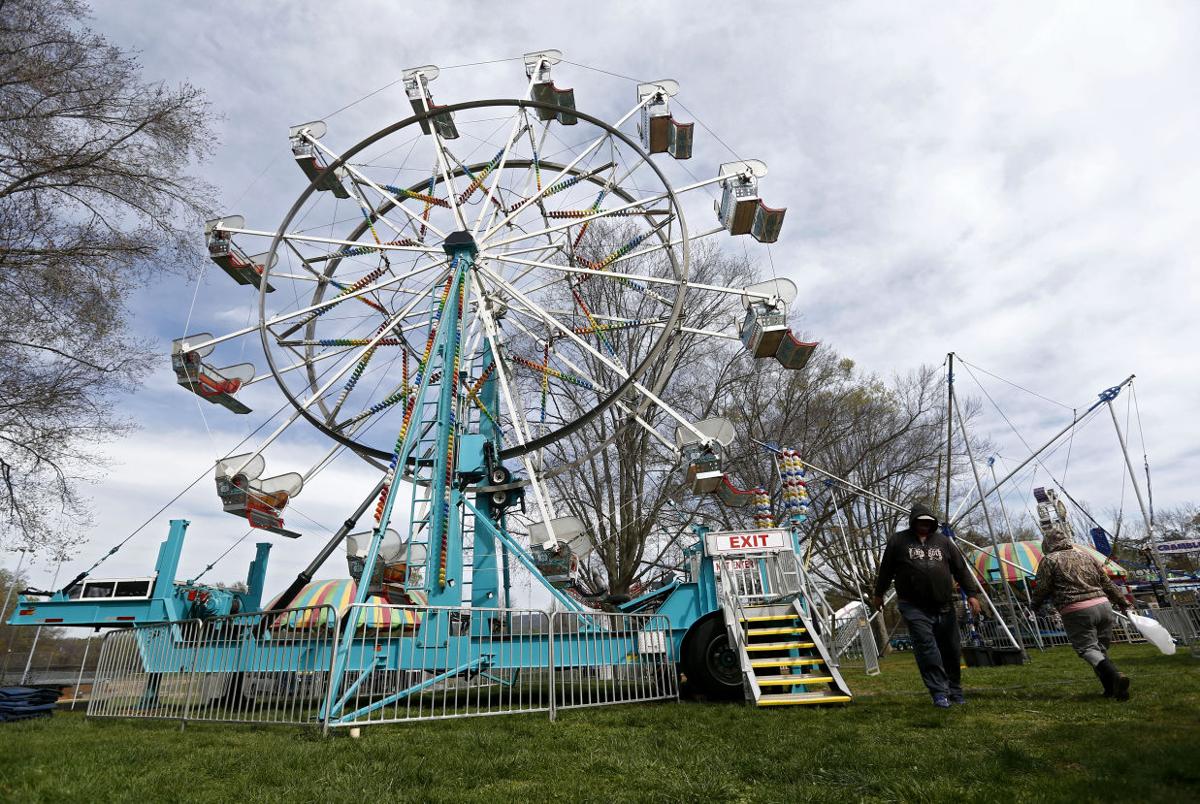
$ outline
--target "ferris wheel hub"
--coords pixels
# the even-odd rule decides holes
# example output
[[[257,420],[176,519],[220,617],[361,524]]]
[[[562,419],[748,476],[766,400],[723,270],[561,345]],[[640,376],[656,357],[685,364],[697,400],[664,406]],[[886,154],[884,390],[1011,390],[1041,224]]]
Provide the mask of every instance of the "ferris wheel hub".
[[[452,257],[466,252],[473,256],[478,253],[479,249],[474,237],[468,232],[463,230],[453,232],[448,235],[443,243],[443,250]]]

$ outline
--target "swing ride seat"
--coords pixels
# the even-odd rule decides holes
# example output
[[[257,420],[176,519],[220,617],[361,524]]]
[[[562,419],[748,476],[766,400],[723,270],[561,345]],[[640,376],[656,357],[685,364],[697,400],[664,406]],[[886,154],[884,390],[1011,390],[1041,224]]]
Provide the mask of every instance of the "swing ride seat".
[[[580,557],[588,552],[592,546],[584,522],[577,517],[567,516],[552,519],[548,522],[534,522],[529,525],[530,555],[537,570],[554,589],[564,590],[573,587],[579,578]]]
[[[348,200],[351,196],[343,184],[337,171],[330,171],[319,163],[315,154],[306,155],[296,154],[296,162],[310,181],[318,181],[317,189],[323,191],[331,191],[338,198]]]
[[[533,84],[531,96],[534,101],[550,104],[558,107],[557,111],[545,108],[538,108],[537,113],[539,120],[546,121],[557,118],[558,122],[563,125],[574,125],[578,123],[578,118],[573,114],[576,109],[574,92],[573,88],[563,89],[558,88],[552,81],[544,81]]]
[[[533,562],[538,571],[552,587],[560,590],[573,587],[578,577],[579,567],[579,559],[567,544],[559,543],[557,548],[547,549],[535,544],[531,546],[530,551]]]
[[[792,370],[799,370],[804,368],[819,344],[818,342],[807,342],[801,341],[788,329],[775,354],[776,358],[784,368]]]
[[[293,154],[298,164],[310,182],[318,181],[317,190],[330,191],[339,199],[350,199],[350,194],[342,183],[346,171],[339,169],[332,173],[318,161],[318,147],[308,138],[319,139],[327,133],[327,127],[324,121],[314,121],[293,127],[289,131],[289,139]]]
[[[254,378],[255,372],[253,365],[248,363],[235,365],[218,369],[202,360],[214,349],[211,345],[198,350],[184,350],[183,345],[186,341],[208,340],[213,337],[205,332],[172,341],[172,365],[178,384],[213,404],[219,404],[237,414],[246,414],[252,412],[250,408],[234,397],[235,392]]]
[[[226,225],[232,228],[241,228],[245,226],[244,218],[240,214],[207,221],[204,228],[208,254],[211,260],[221,268],[240,285],[252,285],[257,289],[261,289],[267,254],[248,256],[233,240],[233,233],[223,230],[221,226]],[[274,292],[274,287],[268,282],[266,286],[266,292]]]
[[[720,455],[707,451],[693,457],[687,467],[686,477],[691,493],[701,495],[717,491],[725,476],[722,468]]]
[[[403,70],[402,77],[407,95],[415,114],[423,114],[427,108],[432,114],[418,122],[422,131],[426,136],[436,132],[443,139],[456,139],[459,135],[451,113],[436,114],[437,110],[443,108],[434,102],[428,88],[428,82],[436,79],[441,71],[433,64]]]
[[[743,489],[734,485],[727,475],[722,475],[720,484],[715,492],[722,503],[728,507],[738,508],[747,506],[753,502],[755,495],[755,489]]]
[[[643,108],[643,121],[640,127],[643,147],[649,154],[666,153],[676,159],[682,160],[691,158],[694,133],[694,123],[682,123],[675,120],[665,108],[665,104],[659,105],[651,105]]]
[[[743,345],[754,358],[774,357],[790,331],[787,325],[786,310],[779,307],[772,307],[765,301],[756,301],[749,305],[741,330],[741,338]]]
[[[746,312],[739,334],[743,345],[754,358],[775,357],[781,365],[788,369],[799,370],[805,366],[818,344],[798,340],[787,325],[787,309],[794,300],[798,291],[795,283],[787,279],[770,279],[747,286],[741,300]]]
[[[411,105],[415,113],[419,114],[425,112],[425,102],[429,103],[428,107],[432,115],[419,123],[424,134],[432,134],[435,127],[438,134],[444,139],[457,139],[459,135],[451,113],[436,114],[437,110],[445,108],[444,105],[435,104],[430,96],[426,96],[424,103],[421,98],[410,98]]]
[[[298,473],[288,473],[267,478],[262,477],[265,467],[265,461],[261,455],[242,454],[225,458],[216,462],[215,479],[218,495],[222,503],[224,511],[246,519],[252,527],[269,531],[290,538],[298,538],[300,534],[285,528],[281,514],[290,499],[301,492],[304,478]]]
[[[638,129],[642,148],[649,154],[666,153],[679,160],[691,158],[694,133],[694,123],[682,123],[675,120],[670,112],[669,98],[679,91],[679,83],[671,79],[662,79],[657,81],[638,84],[637,97],[642,106]]]
[[[369,585],[372,594],[384,594],[392,602],[410,590],[420,588],[429,545],[403,540],[396,530],[388,527],[380,541],[375,567]],[[361,583],[365,561],[375,531],[370,530],[351,534],[346,537],[346,556],[350,576],[357,583]]]
[[[742,161],[721,165],[721,176],[722,196],[716,207],[720,223],[733,235],[751,234],[758,242],[771,243],[777,242],[787,208],[776,209],[767,207],[758,196],[758,179],[766,174],[766,165],[755,160]]]

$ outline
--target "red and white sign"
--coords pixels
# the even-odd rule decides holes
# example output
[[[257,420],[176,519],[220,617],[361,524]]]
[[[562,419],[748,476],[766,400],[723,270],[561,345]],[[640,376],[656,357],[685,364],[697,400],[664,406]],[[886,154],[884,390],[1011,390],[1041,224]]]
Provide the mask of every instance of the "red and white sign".
[[[706,545],[710,555],[724,555],[746,553],[776,552],[790,549],[790,541],[787,530],[782,529],[768,529],[755,531],[734,531],[712,532],[706,535]]]

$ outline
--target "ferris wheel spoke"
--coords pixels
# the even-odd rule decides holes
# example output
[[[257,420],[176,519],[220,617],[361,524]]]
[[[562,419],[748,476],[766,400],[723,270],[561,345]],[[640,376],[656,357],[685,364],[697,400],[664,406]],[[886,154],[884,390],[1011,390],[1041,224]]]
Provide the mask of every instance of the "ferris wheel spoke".
[[[324,275],[313,268],[309,261],[292,243],[284,241],[288,248],[301,262],[305,269],[309,271],[312,276],[296,275],[282,275],[286,278],[293,278],[299,281],[307,281],[324,282],[332,284],[341,291],[347,291],[347,286],[329,276]],[[386,314],[382,301],[377,295],[373,300],[361,295],[358,300],[381,313]],[[394,274],[389,263],[385,263],[388,271]],[[279,277],[279,274],[272,274],[271,277]]]
[[[523,107],[519,107],[514,117],[512,127],[500,158],[498,169],[489,187],[478,216],[471,230],[472,238],[477,235],[484,217],[490,210],[491,202],[495,196],[496,191],[503,176],[510,152],[515,141],[528,127],[528,122]],[[531,78],[525,97],[529,98],[535,80]]]
[[[486,242],[486,247],[492,249],[552,232],[584,224],[600,218],[619,216],[626,211],[644,207],[671,198],[671,191],[665,191],[624,203],[612,208],[598,211],[565,222],[548,226],[543,229],[512,236],[495,242]],[[674,191],[676,196],[688,191],[722,181],[722,177],[717,177],[702,181]]]
[[[692,283],[685,280],[642,274],[632,274],[608,270],[602,270],[530,260],[499,255],[488,255],[489,260],[512,263],[554,271],[566,275],[597,276],[615,280],[623,284],[642,283],[690,289],[708,290],[742,295],[742,290],[703,283]],[[643,288],[634,286],[634,289],[652,296],[657,295],[658,300],[673,306],[674,302]]]
[[[454,216],[458,230],[466,230],[465,220],[457,196],[458,192],[448,163],[445,143],[437,126],[431,126],[430,130],[435,146],[438,168],[447,191],[447,199]],[[421,90],[421,104],[427,115],[430,111],[430,96],[426,77],[422,74],[416,77]],[[448,236],[431,225],[428,227],[436,232],[444,239]]]
[[[627,370],[593,347],[567,327],[545,311],[497,274],[481,264],[480,271],[491,277],[494,282],[532,309],[547,324],[558,331],[624,379],[628,379],[633,387],[651,400],[665,412],[703,441],[707,441],[708,437],[698,430],[693,423],[669,405],[643,384],[631,376]]]
[[[480,239],[486,241],[494,235],[496,231],[533,203],[537,203],[544,195],[547,189],[555,183],[561,180],[582,161],[611,137],[611,133],[606,132],[590,144],[566,166],[559,171],[542,189],[537,191],[533,196],[520,203],[516,209],[510,212],[498,223],[489,228]],[[649,101],[641,100],[612,127],[616,129],[636,114]]]
[[[542,123],[540,136],[535,143],[532,124],[526,128],[532,158],[525,171],[524,188],[522,200],[526,197],[535,189],[540,190],[541,186],[540,160],[539,154],[550,131],[551,120],[547,120]],[[511,209],[501,204],[492,210],[485,231],[493,230],[496,226],[496,219],[499,214],[508,214],[515,205]],[[510,222],[505,225],[511,228],[515,225]],[[542,209],[542,202],[538,201],[539,209]]]
[[[481,301],[477,308],[490,347],[492,351],[497,380],[520,444],[523,448],[528,442],[529,438],[523,410],[515,404],[516,398],[512,391],[504,364],[503,353],[500,347],[498,332],[493,314],[489,306],[482,303],[486,296],[477,271],[473,270],[471,274],[476,293]],[[521,456],[521,461],[525,469],[529,485],[533,492],[539,511],[548,527],[554,516],[554,508],[545,491],[544,483],[529,453],[525,451]]]
[[[406,231],[392,222],[389,216],[369,203],[361,191],[361,182],[352,176],[352,180],[346,189],[358,204],[365,224],[372,235],[377,246],[383,246],[383,242],[375,228],[375,221],[381,222],[401,238],[397,242],[412,240],[407,235]],[[411,219],[405,225],[406,227],[413,226]],[[386,253],[380,255],[386,260]]]
[[[386,280],[367,284],[361,287],[341,291],[337,296],[292,312],[277,315],[265,324],[269,326],[298,317],[304,318],[280,334],[280,337],[288,337],[329,309],[346,301],[386,288],[398,292],[405,292],[417,297],[427,292],[439,279],[436,277],[414,290],[402,288],[392,288],[392,286],[412,277],[448,265],[449,258],[432,263],[425,267],[392,277]]]
[[[358,363],[364,354],[373,349],[378,341],[383,339],[400,321],[398,315],[385,323],[378,333],[367,345],[356,351],[354,358],[339,369],[316,391],[303,400],[295,403],[296,411],[264,440],[256,448],[252,453],[247,454],[241,464],[229,473],[230,478],[240,474],[245,468],[305,413],[314,403],[323,398],[330,388]]]
[[[440,246],[436,247],[387,243],[368,245],[358,241],[324,237],[297,232],[286,232],[279,235],[280,239],[297,243],[317,244],[323,246],[340,246],[348,248],[365,247],[373,251],[381,251],[410,252],[422,254],[444,254],[443,250]],[[222,227],[221,231],[233,234],[237,233],[274,239],[277,233],[269,231]],[[341,254],[334,252],[320,256],[325,260],[354,255]],[[318,257],[309,257],[309,262],[319,262]]]
[[[636,259],[660,251],[676,247],[685,243],[684,238],[670,240],[619,256],[610,263],[609,267],[626,261]],[[722,225],[686,238],[686,242],[694,242],[727,231]]]
[[[674,445],[673,441],[664,436],[638,413],[626,403],[619,399],[614,402],[616,407],[629,416],[639,425],[674,454],[678,455],[679,451]],[[565,366],[576,375],[600,387],[603,393],[612,393],[606,388],[584,368],[578,365],[564,354],[555,353],[555,357]],[[514,322],[515,327],[536,341],[543,339],[518,322]]]
[[[315,356],[287,366],[277,369],[276,374],[284,374],[303,369],[313,364],[341,356],[352,350],[350,348],[346,348],[335,351],[327,351]],[[272,374],[267,373],[255,377],[248,381],[243,383],[243,387],[251,385],[272,378]]]
[[[397,196],[374,181],[355,166],[349,163],[344,163],[342,167],[346,170],[347,174],[359,182],[371,188],[407,216],[411,224],[430,229],[441,238],[446,238],[446,233],[427,221],[406,206]],[[309,141],[333,159],[338,160],[340,156],[315,139],[308,137]],[[423,236],[418,232],[417,240],[422,240]],[[425,249],[433,252],[439,249]]]
[[[513,419],[513,429],[517,437],[518,445],[524,447],[530,439],[524,421],[514,401],[518,398],[513,394],[501,357],[503,353],[500,345],[499,332],[490,305],[480,304],[477,309],[477,315],[482,323],[485,336],[492,352],[495,370],[504,401]],[[476,285],[477,295],[482,299],[486,298],[477,273],[472,270],[472,281]]]

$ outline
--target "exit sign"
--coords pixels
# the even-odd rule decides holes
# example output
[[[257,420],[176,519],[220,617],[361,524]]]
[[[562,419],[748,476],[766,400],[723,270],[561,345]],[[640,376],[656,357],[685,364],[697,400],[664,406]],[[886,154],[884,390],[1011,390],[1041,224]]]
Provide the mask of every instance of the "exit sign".
[[[732,531],[712,532],[706,535],[706,545],[710,555],[726,555],[744,553],[775,552],[790,549],[790,541],[787,530],[782,529],[766,529],[750,531]]]

